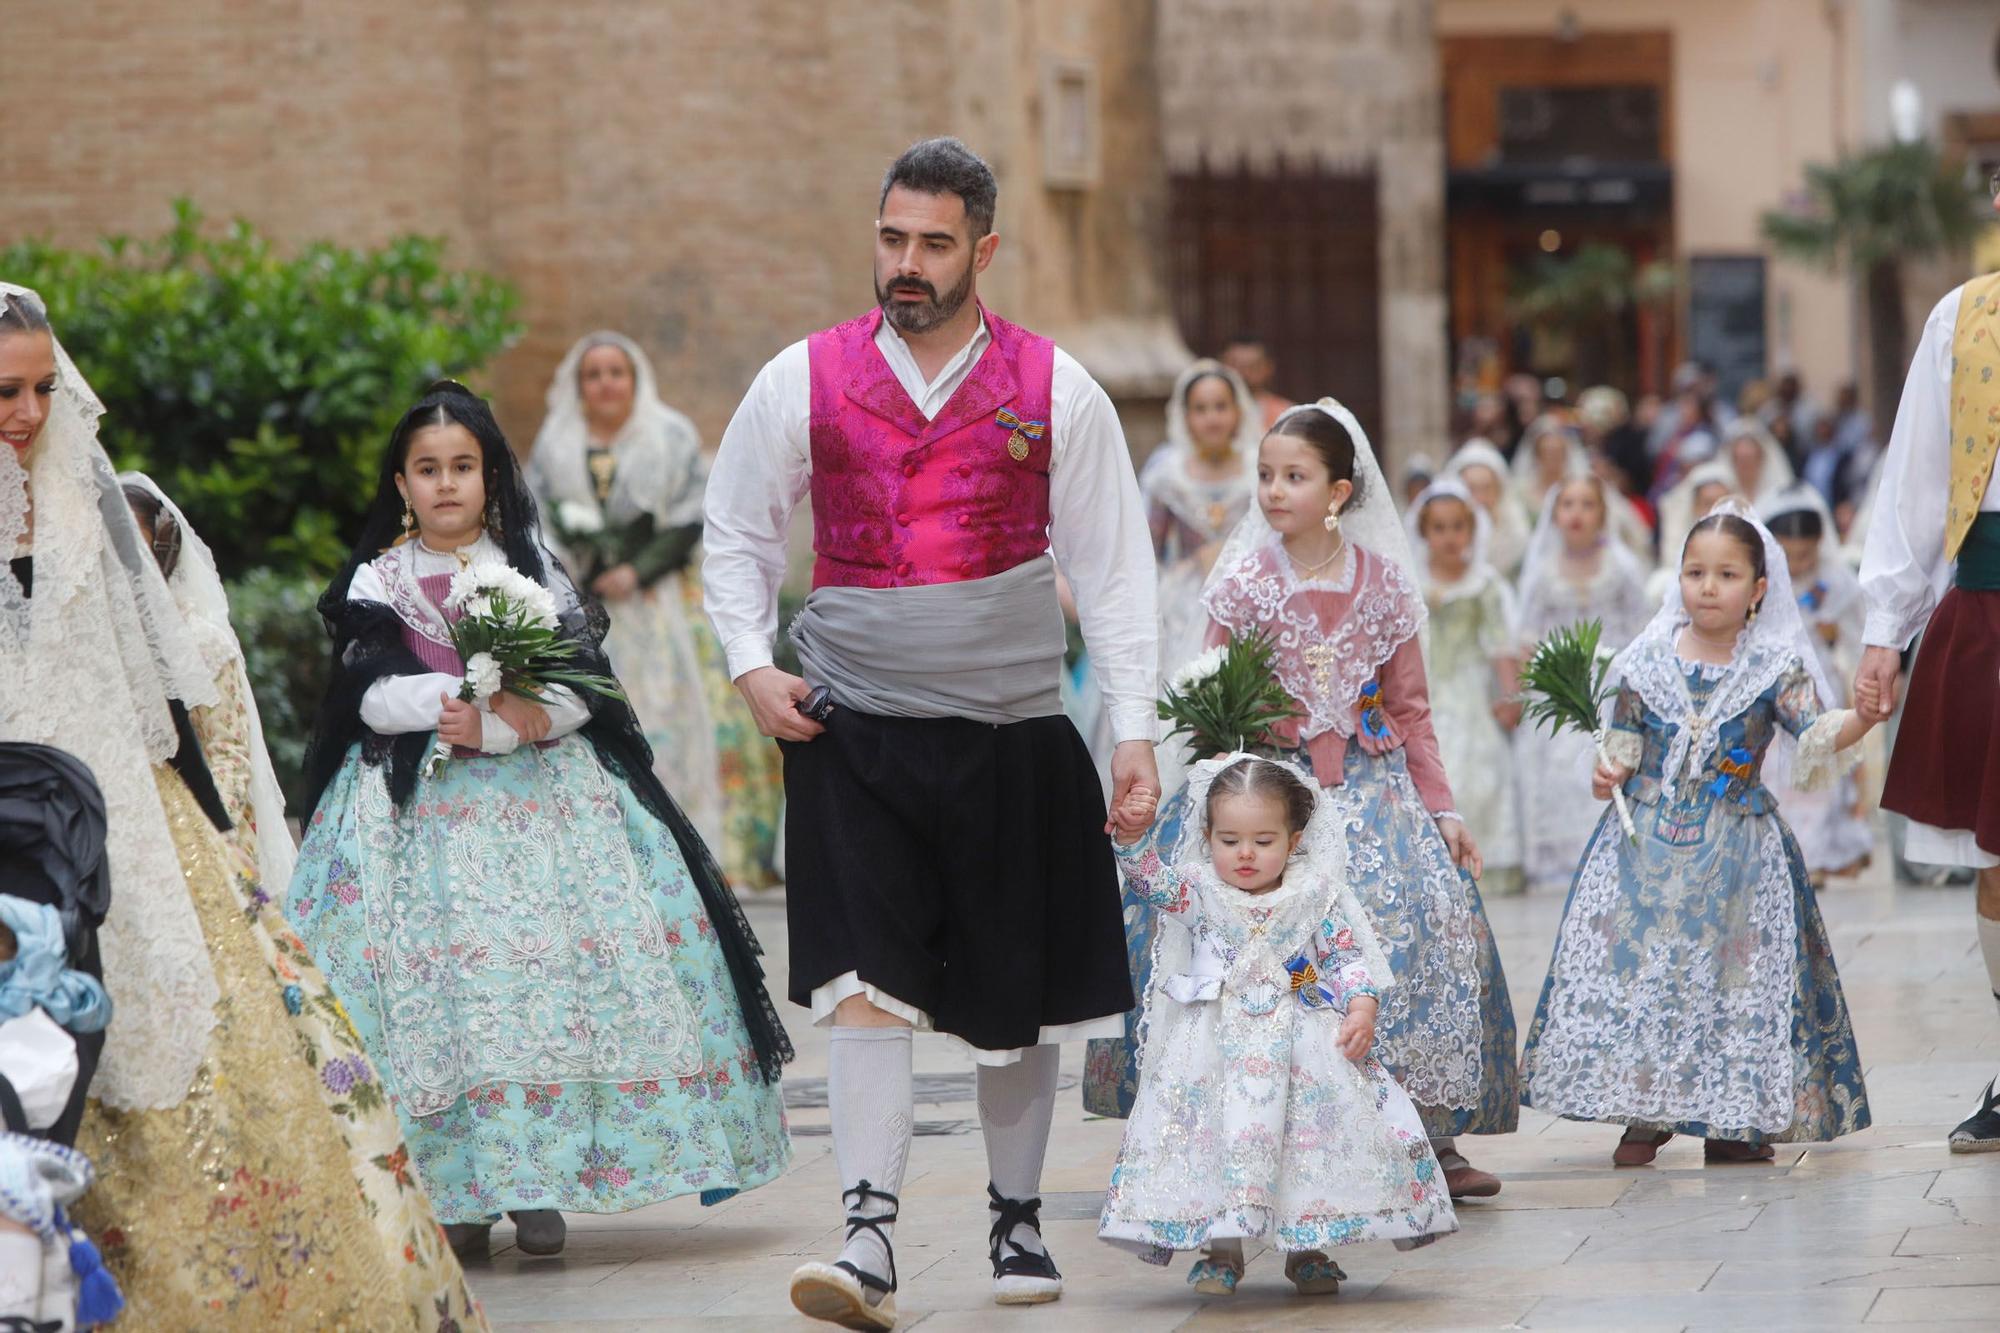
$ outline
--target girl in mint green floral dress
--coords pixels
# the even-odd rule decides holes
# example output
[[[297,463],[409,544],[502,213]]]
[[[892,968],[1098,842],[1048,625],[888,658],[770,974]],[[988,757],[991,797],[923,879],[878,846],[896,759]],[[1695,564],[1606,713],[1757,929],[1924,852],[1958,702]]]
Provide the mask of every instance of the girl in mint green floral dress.
[[[602,610],[581,602],[540,540],[534,505],[486,404],[456,385],[439,384],[405,416],[392,437],[375,505],[354,556],[320,603],[335,642],[335,669],[308,759],[307,832],[284,908],[352,1017],[401,1117],[415,1167],[458,1248],[476,1253],[501,1212],[515,1215],[522,1249],[547,1254],[562,1246],[560,1211],[619,1212],[691,1192],[712,1203],[775,1178],[790,1159],[778,1075],[790,1049],[763,987],[757,944],[705,846],[654,777],[650,753],[623,699],[550,689],[545,707],[504,692],[476,705],[456,699],[464,673],[443,607],[453,574],[474,563],[504,561],[550,590],[583,670],[610,671],[600,652]],[[435,774],[419,771],[438,740],[455,748]]]

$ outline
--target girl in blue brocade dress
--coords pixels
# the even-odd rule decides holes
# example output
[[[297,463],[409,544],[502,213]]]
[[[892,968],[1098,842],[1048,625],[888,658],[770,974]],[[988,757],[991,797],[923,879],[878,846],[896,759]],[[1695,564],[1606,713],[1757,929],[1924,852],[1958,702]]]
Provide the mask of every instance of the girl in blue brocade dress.
[[[363,541],[320,605],[335,638],[335,672],[309,754],[306,835],[285,906],[361,1033],[401,1116],[415,1166],[457,1248],[477,1253],[501,1211],[514,1213],[523,1250],[551,1254],[563,1244],[560,1210],[615,1213],[695,1191],[710,1203],[774,1179],[790,1159],[778,1075],[790,1048],[762,986],[756,943],[706,848],[654,777],[651,756],[623,699],[550,690],[547,708],[503,692],[487,707],[455,698],[463,673],[442,607],[453,573],[473,562],[501,561],[544,584],[585,669],[604,673],[601,611],[579,604],[560,566],[542,549],[534,507],[510,450],[484,402],[448,382],[434,387],[397,425]],[[458,747],[436,772],[419,772],[435,738]]]
[[[1730,499],[1693,529],[1682,557],[1679,582],[1653,623],[1612,664],[1619,688],[1595,787],[1600,800],[1622,783],[1632,809],[1637,838],[1626,837],[1614,810],[1606,810],[1577,870],[1523,1060],[1524,1104],[1565,1117],[1626,1125],[1614,1163],[1643,1166],[1676,1133],[1704,1138],[1708,1161],[1768,1161],[1775,1141],[1821,1141],[1864,1128],[1870,1120],[1859,1060],[1830,947],[1798,848],[1760,774],[1766,752],[1780,728],[1798,739],[1792,779],[1807,788],[1833,781],[1871,725],[1851,710],[1824,711],[1827,695],[1776,540]]]
[[[1515,1027],[1504,978],[1472,873],[1479,869],[1479,852],[1454,810],[1432,730],[1419,633],[1426,615],[1402,525],[1363,432],[1345,408],[1329,399],[1288,411],[1261,443],[1259,503],[1228,542],[1205,594],[1213,643],[1261,631],[1275,642],[1278,676],[1299,709],[1296,720],[1276,730],[1280,743],[1313,773],[1348,821],[1349,879],[1387,953],[1395,985],[1380,1015],[1380,1056],[1418,1105],[1455,1199],[1497,1194],[1498,1179],[1469,1165],[1452,1139],[1460,1133],[1511,1133],[1519,1119]],[[1093,1041],[1086,1065],[1086,1106],[1112,1113],[1128,1109],[1139,1076],[1136,1032],[1122,1041]],[[1128,897],[1128,940],[1136,980],[1142,991],[1150,976],[1156,931],[1150,910]],[[1162,806],[1160,836],[1174,836],[1187,815],[1184,792]]]

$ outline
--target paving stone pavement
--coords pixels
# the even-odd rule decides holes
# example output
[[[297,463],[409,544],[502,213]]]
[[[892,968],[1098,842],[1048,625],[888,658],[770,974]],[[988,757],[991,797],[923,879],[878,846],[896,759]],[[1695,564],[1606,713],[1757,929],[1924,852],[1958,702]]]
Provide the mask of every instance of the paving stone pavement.
[[[1001,1309],[990,1304],[984,1164],[968,1062],[937,1036],[918,1037],[919,1120],[896,1237],[904,1328],[1047,1333],[1054,1330],[1563,1329],[2000,1328],[2000,1156],[1950,1156],[1943,1139],[2000,1065],[2000,1029],[1977,950],[1970,888],[1893,889],[1880,868],[1821,894],[1862,1052],[1876,1125],[1836,1144],[1781,1146],[1775,1165],[1704,1167],[1699,1144],[1675,1140],[1649,1169],[1613,1170],[1614,1127],[1565,1123],[1528,1110],[1518,1135],[1462,1141],[1474,1160],[1505,1178],[1499,1198],[1461,1206],[1462,1232],[1408,1255],[1385,1244],[1350,1247],[1338,1256],[1352,1278],[1336,1298],[1294,1295],[1275,1256],[1254,1257],[1235,1297],[1199,1298],[1184,1284],[1185,1261],[1157,1270],[1095,1240],[1096,1215],[1123,1124],[1083,1116],[1075,1089],[1083,1048],[1068,1047],[1044,1182],[1045,1234],[1066,1278],[1067,1295],[1051,1306]],[[505,1222],[494,1230],[494,1256],[468,1273],[496,1328],[604,1333],[737,1328],[828,1329],[793,1313],[785,1292],[789,1272],[807,1257],[832,1258],[840,1242],[837,1184],[824,1106],[826,1039],[786,1007],[800,1056],[790,1073],[795,1165],[782,1180],[708,1210],[689,1198],[610,1218],[571,1214],[568,1251],[550,1260],[520,1255]],[[1559,893],[1487,900],[1524,1031],[1544,976],[1563,898]],[[749,903],[778,990],[786,973],[781,895]]]

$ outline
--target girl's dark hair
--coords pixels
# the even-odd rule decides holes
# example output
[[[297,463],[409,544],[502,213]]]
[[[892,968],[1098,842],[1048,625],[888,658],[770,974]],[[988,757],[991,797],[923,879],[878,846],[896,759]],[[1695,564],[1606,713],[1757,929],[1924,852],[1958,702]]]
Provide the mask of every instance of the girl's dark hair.
[[[487,402],[457,380],[443,379],[431,383],[422,398],[400,418],[392,432],[383,481],[403,472],[413,437],[418,432],[429,427],[457,424],[468,430],[479,443],[490,473],[494,452],[507,450],[509,446]]]
[[[23,293],[0,296],[0,334],[31,332],[47,332],[51,330],[45,308],[31,295]]]
[[[1767,577],[1765,550],[1761,537],[1751,523],[1734,514],[1719,513],[1706,516],[1693,525],[1683,548],[1683,563],[1687,547],[1696,535],[1706,531],[1716,531],[1737,542],[1747,552],[1754,580]],[[1761,605],[1762,597],[1750,609],[1753,616]]]
[[[1802,508],[1781,513],[1767,523],[1774,536],[1782,538],[1805,538],[1817,540],[1824,536],[1824,523],[1819,511],[1812,508]]]
[[[1355,488],[1348,505],[1358,504],[1363,497],[1355,467],[1356,445],[1344,427],[1328,413],[1314,406],[1288,410],[1269,432],[1302,440],[1312,448],[1327,468],[1332,480],[1348,482]]]
[[[122,483],[122,491],[129,506],[143,521],[145,528],[151,533],[151,552],[164,578],[171,578],[178,563],[183,543],[180,527],[158,497],[148,488],[133,482]]]
[[[1466,507],[1476,526],[1477,520],[1472,511],[1472,504],[1467,498],[1453,493],[1436,494],[1424,501],[1417,514],[1417,530],[1419,537],[1427,534],[1428,513],[1433,506],[1440,503],[1455,503]]]
[[[1228,376],[1218,369],[1206,369],[1192,376],[1182,388],[1181,407],[1185,409],[1196,386],[1207,380],[1212,379],[1222,382],[1230,393],[1232,402],[1234,402],[1235,389]]]
[[[1247,758],[1232,764],[1216,775],[1209,790],[1204,815],[1204,828],[1212,827],[1214,802],[1219,798],[1231,796],[1252,796],[1277,799],[1285,806],[1287,833],[1298,833],[1304,830],[1316,807],[1317,795],[1292,772],[1283,766],[1265,759]]]

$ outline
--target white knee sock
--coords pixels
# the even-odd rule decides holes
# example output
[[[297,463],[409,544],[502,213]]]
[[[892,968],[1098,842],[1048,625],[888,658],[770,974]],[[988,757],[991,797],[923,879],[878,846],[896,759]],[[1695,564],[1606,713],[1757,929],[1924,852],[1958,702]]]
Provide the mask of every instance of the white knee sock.
[[[912,1033],[910,1027],[834,1027],[830,1029],[828,1099],[836,1157],[843,1189],[853,1189],[866,1180],[869,1188],[900,1196],[913,1126]],[[892,1274],[886,1244],[872,1231],[863,1227],[846,1242],[839,1257],[886,1281]],[[895,1210],[893,1205],[868,1197],[857,1205],[843,1204],[845,1211],[877,1218]],[[894,1223],[882,1226],[884,1234],[893,1233]]]
[[[1061,1050],[1056,1045],[1040,1045],[1024,1050],[1021,1060],[1009,1065],[979,1065],[977,1071],[977,1097],[991,1180],[999,1194],[1013,1200],[1037,1198],[1051,1124]],[[1025,1224],[1014,1227],[1011,1239],[1032,1254],[1045,1252],[1037,1233]]]
[[[2000,1003],[2000,921],[1981,915],[1977,917],[1978,936],[1990,984],[1996,1003]]]

